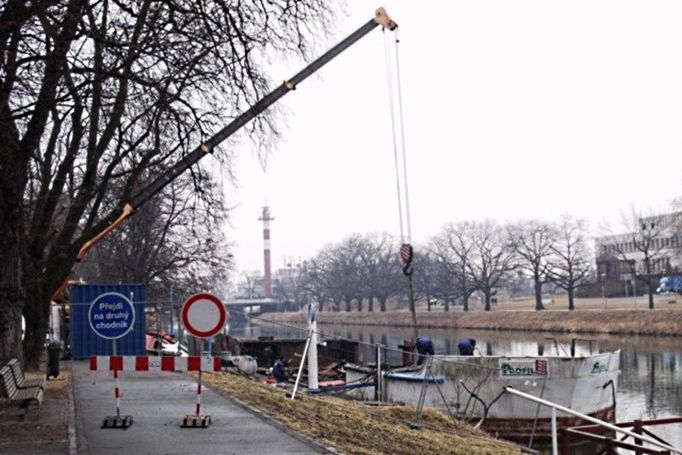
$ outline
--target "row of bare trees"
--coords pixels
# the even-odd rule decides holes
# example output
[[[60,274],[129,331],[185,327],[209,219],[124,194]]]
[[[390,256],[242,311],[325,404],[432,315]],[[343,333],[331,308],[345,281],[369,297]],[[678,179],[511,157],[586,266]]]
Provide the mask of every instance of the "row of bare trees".
[[[498,288],[514,286],[516,280],[530,280],[533,284],[537,310],[543,309],[542,298],[543,286],[550,283],[567,291],[570,309],[575,309],[574,298],[575,288],[591,274],[592,255],[588,248],[587,226],[583,220],[566,217],[555,223],[531,220],[503,225],[491,220],[450,223],[425,246],[416,248],[413,281],[416,298],[426,302],[429,310],[432,302],[441,302],[447,312],[455,302],[461,302],[465,311],[469,310],[469,300],[475,292],[481,294],[487,311]],[[369,235],[354,235],[336,244],[327,246],[314,257],[304,262],[295,287],[298,301],[314,300],[337,310],[351,311],[352,304],[359,311],[375,311],[375,302],[379,311],[386,311],[386,304],[390,297],[404,302],[407,298],[407,279],[403,275],[398,253],[399,242],[386,234]]]

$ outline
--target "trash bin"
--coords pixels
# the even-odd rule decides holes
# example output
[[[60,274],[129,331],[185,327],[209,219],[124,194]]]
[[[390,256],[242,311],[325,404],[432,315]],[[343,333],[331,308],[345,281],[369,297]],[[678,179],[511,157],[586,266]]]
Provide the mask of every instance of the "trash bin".
[[[61,343],[54,341],[49,343],[47,349],[48,353],[47,372],[47,380],[51,377],[57,378],[60,372],[60,364],[61,348],[62,350]]]

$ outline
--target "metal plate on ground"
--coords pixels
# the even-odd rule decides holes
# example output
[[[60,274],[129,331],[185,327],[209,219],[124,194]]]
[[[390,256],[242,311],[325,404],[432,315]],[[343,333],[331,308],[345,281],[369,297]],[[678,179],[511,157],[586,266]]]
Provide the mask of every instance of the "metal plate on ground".
[[[211,422],[211,416],[207,415],[186,415],[182,423],[181,428],[208,428]]]
[[[132,425],[133,421],[132,416],[107,416],[104,420],[101,428],[126,429]]]

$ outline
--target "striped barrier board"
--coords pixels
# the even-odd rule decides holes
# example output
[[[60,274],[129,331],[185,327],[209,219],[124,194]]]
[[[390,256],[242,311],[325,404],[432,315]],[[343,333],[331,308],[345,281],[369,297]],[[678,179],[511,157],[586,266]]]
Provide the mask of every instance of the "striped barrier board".
[[[221,361],[220,357],[211,357],[193,356],[187,357],[165,356],[90,356],[90,371],[166,371],[173,372],[196,371],[221,371]]]

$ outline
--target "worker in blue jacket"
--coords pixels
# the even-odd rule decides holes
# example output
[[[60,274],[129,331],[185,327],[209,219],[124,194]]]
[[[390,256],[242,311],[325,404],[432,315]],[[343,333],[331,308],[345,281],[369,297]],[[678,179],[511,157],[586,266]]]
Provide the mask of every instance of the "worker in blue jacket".
[[[457,345],[459,352],[459,354],[465,356],[473,356],[476,345],[476,340],[472,338],[463,338],[458,341]]]
[[[417,339],[416,345],[417,351],[419,355],[418,358],[417,365],[421,365],[425,360],[427,355],[434,355],[434,348],[433,343],[430,337],[426,336],[422,336]]]
[[[274,363],[272,373],[277,382],[286,382],[287,378],[287,374],[285,369],[285,365],[283,360],[280,356]]]

